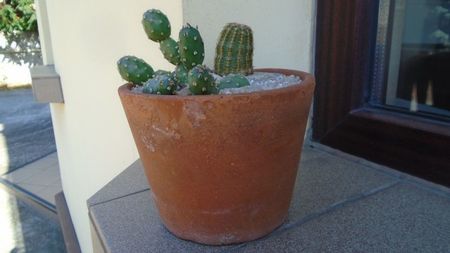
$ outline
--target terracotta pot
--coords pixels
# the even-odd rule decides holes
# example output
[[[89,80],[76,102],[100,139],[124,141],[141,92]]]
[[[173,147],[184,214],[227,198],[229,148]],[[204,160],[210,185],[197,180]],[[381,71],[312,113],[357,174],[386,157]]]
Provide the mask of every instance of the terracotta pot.
[[[315,84],[312,76],[304,72],[278,69],[261,69],[258,71],[277,72],[289,75],[298,75],[303,80],[301,84],[279,89],[243,94],[195,96],[167,96],[132,93],[130,85],[124,85],[119,88],[119,94],[152,191],[153,197],[163,223],[169,231],[182,238],[200,243],[217,245],[235,243],[252,240],[264,236],[282,224],[287,214],[291,199],[297,172],[309,110]]]

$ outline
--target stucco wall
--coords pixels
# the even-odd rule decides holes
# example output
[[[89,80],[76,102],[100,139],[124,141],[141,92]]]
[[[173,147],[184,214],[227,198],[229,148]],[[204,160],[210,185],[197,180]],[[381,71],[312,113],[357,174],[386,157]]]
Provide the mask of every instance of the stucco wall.
[[[258,0],[222,0],[218,1],[202,0],[184,0],[183,9],[184,21],[198,26],[205,44],[205,63],[209,66],[213,66],[216,42],[224,24],[231,22],[236,22],[246,24],[252,27],[254,38],[254,67],[275,67],[290,68],[310,71],[312,67],[313,18],[315,17],[315,0],[285,0],[281,1],[271,0],[262,1]]]
[[[286,0],[281,3],[275,0],[258,1],[254,0],[241,1],[237,0],[195,0],[173,1],[158,0],[112,1],[103,0],[91,1],[73,1],[47,0],[47,7],[54,62],[57,71],[60,75],[66,104],[52,104],[52,113],[62,177],[63,187],[81,247],[84,252],[92,252],[86,203],[87,199],[138,157],[117,93],[117,87],[123,82],[117,73],[115,63],[122,56],[128,54],[139,56],[151,63],[155,69],[169,69],[174,68],[163,59],[157,44],[147,40],[140,24],[142,13],[148,8],[159,8],[168,15],[176,38],[183,21],[198,25],[206,46],[206,64],[212,66],[215,44],[221,29],[225,23],[235,21],[251,25],[254,31],[255,44],[254,67],[283,67],[311,71],[313,21],[314,15],[313,0]]]
[[[182,23],[181,2],[176,1],[154,0],[114,1],[108,0],[78,1],[47,0],[48,13],[55,66],[61,78],[65,100],[65,104],[52,104],[52,113],[63,187],[76,231],[83,252],[91,252],[91,245],[86,200],[116,175],[137,159],[138,155],[117,93],[117,87],[123,82],[117,73],[116,62],[121,56],[129,54],[138,56],[153,64],[155,69],[161,68],[170,69],[170,65],[164,60],[156,44],[147,39],[140,23],[144,10],[151,8],[159,8],[168,15],[175,30],[179,30]]]

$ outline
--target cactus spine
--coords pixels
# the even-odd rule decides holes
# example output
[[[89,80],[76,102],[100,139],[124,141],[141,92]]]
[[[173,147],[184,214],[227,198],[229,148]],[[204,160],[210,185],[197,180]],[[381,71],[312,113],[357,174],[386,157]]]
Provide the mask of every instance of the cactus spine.
[[[251,28],[245,25],[236,23],[228,23],[223,29],[221,33],[216,47],[215,66],[215,72],[221,75],[226,75],[232,73],[240,73],[246,75],[253,74],[253,36]]]
[[[171,28],[170,23],[166,15],[161,12],[160,10],[150,9],[145,12],[143,16],[142,24],[147,35],[149,39],[154,40],[152,41],[159,42],[165,40],[170,36],[171,32]]]
[[[202,64],[204,59],[204,44],[199,32],[197,29],[188,24],[182,28],[179,33],[179,46],[181,63],[189,70],[198,65]]]
[[[137,57],[133,56],[123,56],[117,63],[118,69],[120,74],[123,79],[127,81],[136,85],[141,85],[148,80],[153,77],[154,73],[152,67],[143,60]]]
[[[202,95],[211,94],[217,94],[218,90],[213,77],[209,72],[209,71],[206,67],[201,65],[197,65],[197,66],[190,70],[188,74],[188,86],[191,93],[195,95],[199,95],[204,94]]]

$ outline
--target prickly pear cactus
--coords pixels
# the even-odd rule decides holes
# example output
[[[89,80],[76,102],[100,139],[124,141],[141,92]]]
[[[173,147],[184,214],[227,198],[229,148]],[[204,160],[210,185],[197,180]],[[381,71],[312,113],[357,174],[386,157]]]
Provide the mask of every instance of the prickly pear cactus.
[[[199,65],[197,65],[197,66],[190,70],[188,74],[188,87],[192,94],[197,95],[216,94],[218,93],[218,89],[216,85],[213,77],[205,66]]]
[[[137,57],[133,56],[123,56],[117,63],[118,69],[120,74],[123,79],[127,81],[136,85],[141,85],[154,76],[154,72],[152,67],[143,60]]]
[[[142,24],[147,35],[149,39],[154,40],[152,41],[159,42],[165,40],[170,36],[171,32],[171,28],[170,23],[166,15],[159,10],[154,9],[150,9],[145,12],[143,16]]]
[[[253,37],[251,28],[245,25],[236,23],[229,23],[223,28],[216,46],[215,66],[214,64],[215,72],[221,75],[226,75],[232,73],[240,73],[246,75],[253,74]]]
[[[170,37],[160,42],[160,49],[166,59],[171,63],[177,66],[180,62],[179,46],[177,42],[171,38]]]
[[[187,68],[183,65],[179,65],[175,68],[174,75],[175,79],[181,84],[187,84],[188,82],[188,72]]]
[[[171,72],[164,70],[158,70],[154,72],[154,76],[167,74],[171,74]]]
[[[236,88],[238,88],[250,85],[250,84],[248,80],[244,75],[240,74],[231,74],[226,76],[220,80],[218,85],[219,89]]]
[[[189,70],[198,65],[202,64],[204,59],[204,44],[199,32],[197,29],[188,24],[182,28],[179,33],[179,43],[180,49],[179,47],[181,63]]]
[[[177,88],[177,85],[175,80],[172,75],[173,74],[160,74],[162,75],[157,75],[153,78],[149,80],[144,84],[143,91],[145,93],[163,95],[173,95]]]

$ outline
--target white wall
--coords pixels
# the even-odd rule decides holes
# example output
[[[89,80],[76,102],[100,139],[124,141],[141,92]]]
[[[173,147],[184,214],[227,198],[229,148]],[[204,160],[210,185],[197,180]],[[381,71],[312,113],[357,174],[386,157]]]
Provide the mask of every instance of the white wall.
[[[157,44],[147,39],[140,22],[144,11],[151,8],[159,8],[169,16],[173,29],[180,30],[182,23],[182,13],[181,2],[160,0],[135,0],[131,1],[113,0],[80,1],[58,0],[47,0],[48,14],[55,67],[61,78],[64,94],[65,104],[52,104],[52,115],[60,164],[63,188],[80,244],[83,252],[92,252],[91,245],[86,200],[130,164],[138,158],[137,152],[117,93],[117,87],[123,83],[116,69],[116,61],[122,56],[128,54],[135,55],[146,60],[156,69],[162,68],[170,69],[171,65],[163,59]]]
[[[222,0],[218,1],[204,0],[184,0],[183,9],[184,21],[198,26],[205,44],[205,62],[208,66],[213,67],[216,42],[223,27],[226,23],[233,22],[243,23],[252,27],[254,38],[254,67],[277,67],[297,69],[308,71],[312,70],[313,36],[313,21],[315,17],[315,0],[245,0]]]
[[[78,238],[83,252],[92,252],[86,204],[86,200],[138,157],[117,93],[117,88],[122,82],[116,70],[116,61],[122,56],[128,54],[139,56],[151,63],[155,69],[163,68],[168,69],[173,68],[162,57],[157,44],[147,39],[140,23],[143,11],[150,8],[159,8],[168,15],[172,25],[174,38],[176,38],[183,21],[198,25],[206,46],[206,64],[212,66],[216,41],[221,29],[225,23],[235,21],[250,25],[254,31],[255,48],[254,63],[255,67],[283,67],[310,71],[312,67],[313,18],[315,17],[313,0],[286,0],[282,2],[275,0],[258,1],[254,0],[185,0],[181,1],[147,0],[122,1],[102,0],[90,1],[46,0],[55,67],[60,75],[66,104],[52,104],[52,114],[64,191]]]

